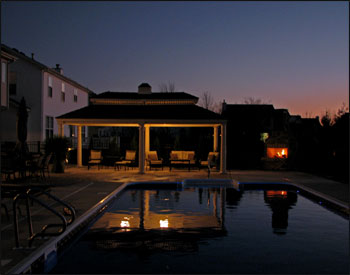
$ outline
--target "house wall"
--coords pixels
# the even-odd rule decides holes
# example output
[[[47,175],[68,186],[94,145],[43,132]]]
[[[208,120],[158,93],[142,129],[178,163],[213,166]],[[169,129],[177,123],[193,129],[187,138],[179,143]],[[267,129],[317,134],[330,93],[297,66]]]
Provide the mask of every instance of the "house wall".
[[[16,75],[16,95],[10,95],[11,98],[18,102],[24,97],[26,104],[31,110],[28,115],[28,121],[27,126],[28,130],[27,141],[35,141],[40,140],[41,132],[41,78],[41,71],[37,67],[22,60],[19,59],[9,65],[9,72],[14,72]],[[5,112],[2,115],[2,129],[6,129],[6,137],[4,136],[1,138],[11,141],[16,141],[16,115],[17,110],[14,109],[10,112]]]
[[[9,97],[18,102],[24,97],[27,105],[30,109],[28,116],[27,130],[28,129],[27,141],[44,141],[46,137],[45,131],[46,129],[46,116],[53,117],[53,135],[58,134],[58,130],[57,123],[55,119],[58,116],[71,111],[84,107],[88,105],[88,93],[57,77],[54,73],[46,72],[37,66],[21,59],[19,59],[9,65],[9,72],[15,73],[16,85],[16,94]],[[6,141],[16,141],[16,117],[17,111],[16,106],[10,106],[10,111],[6,112],[2,112],[1,117],[2,129],[6,129],[0,135],[1,140]],[[52,79],[52,97],[48,97],[48,91],[49,75]],[[65,101],[63,102],[61,98],[62,83],[65,83]],[[77,102],[74,102],[74,88],[76,88],[78,97]],[[66,136],[69,136],[69,127],[67,124],[64,130]]]
[[[42,140],[45,140],[46,116],[54,117],[54,129],[53,134],[56,135],[58,134],[58,127],[57,122],[55,118],[63,114],[73,111],[77,109],[82,108],[88,105],[88,93],[71,84],[48,72],[43,72],[43,94],[42,92],[43,112],[42,123],[41,125],[43,130],[42,135]],[[52,97],[48,97],[49,83],[49,76],[52,80]],[[65,93],[65,99],[63,102],[61,94],[62,88],[62,83],[64,83]],[[69,126],[65,124],[64,129],[65,136],[69,136]],[[74,88],[77,92],[77,102],[74,101]]]
[[[1,58],[1,109],[6,108],[8,108],[8,63],[6,59]]]

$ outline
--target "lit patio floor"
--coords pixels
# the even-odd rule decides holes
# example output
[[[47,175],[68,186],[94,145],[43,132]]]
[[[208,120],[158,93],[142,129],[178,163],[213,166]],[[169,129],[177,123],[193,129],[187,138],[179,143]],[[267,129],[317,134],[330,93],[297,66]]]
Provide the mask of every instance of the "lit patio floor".
[[[86,167],[80,168],[72,167],[68,167],[64,174],[51,174],[51,178],[50,183],[54,185],[51,189],[51,193],[61,199],[73,205],[76,210],[77,218],[105,197],[122,184],[126,182],[155,181],[175,181],[179,182],[184,179],[201,178],[208,178],[208,174],[206,170],[197,171],[177,170],[170,171],[166,166],[163,170],[156,170],[148,171],[144,174],[139,174],[137,169],[124,171],[125,170],[115,171],[111,168],[105,168],[98,170],[94,167],[88,171]],[[224,175],[214,172],[210,173],[210,178],[218,178],[230,179],[243,182],[291,182],[312,190],[322,195],[331,199],[348,205],[349,199],[349,185],[299,172],[281,171],[243,171],[233,170]],[[11,200],[5,200],[1,201],[8,206],[10,217],[8,221],[2,208],[1,217],[1,274],[7,273],[16,265],[24,259],[35,253],[35,249],[13,249],[15,245],[13,226],[12,209]],[[32,208],[34,232],[37,232],[42,226],[50,221],[52,215],[48,212],[41,209],[36,203]],[[27,246],[26,238],[28,237],[24,208],[22,206],[22,211],[24,216],[20,216],[20,238],[22,246]],[[33,244],[38,250],[47,240],[38,239]]]

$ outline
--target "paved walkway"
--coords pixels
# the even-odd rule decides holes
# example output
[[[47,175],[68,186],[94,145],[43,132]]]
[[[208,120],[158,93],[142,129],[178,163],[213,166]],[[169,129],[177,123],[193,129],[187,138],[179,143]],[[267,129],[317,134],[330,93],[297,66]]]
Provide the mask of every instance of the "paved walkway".
[[[74,206],[76,210],[77,217],[79,217],[88,210],[125,182],[156,181],[175,181],[179,182],[184,179],[195,178],[208,178],[208,174],[205,170],[188,172],[183,170],[179,171],[174,170],[170,172],[166,167],[163,171],[147,171],[144,175],[139,174],[137,170],[117,171],[113,169],[105,169],[97,170],[95,167],[88,171],[86,167],[82,168],[68,167],[64,174],[52,174],[50,181],[52,194]],[[211,173],[210,178],[222,178],[231,179],[242,182],[291,182],[312,190],[325,196],[331,199],[348,205],[349,199],[349,185],[318,177],[308,174],[298,172],[280,171],[238,171],[229,171],[226,175],[222,175],[216,172]],[[10,211],[10,218],[8,221],[2,209],[1,216],[1,274],[7,273],[22,260],[35,253],[35,249],[15,249],[11,200],[7,199],[1,201],[7,204]],[[42,226],[52,220],[52,215],[47,211],[41,208],[35,203],[31,208],[33,219],[33,226],[34,232],[38,232]],[[21,207],[24,216],[20,216],[20,240],[23,247],[27,246],[28,229],[26,225],[25,208]],[[37,249],[48,240],[37,239],[33,243]]]

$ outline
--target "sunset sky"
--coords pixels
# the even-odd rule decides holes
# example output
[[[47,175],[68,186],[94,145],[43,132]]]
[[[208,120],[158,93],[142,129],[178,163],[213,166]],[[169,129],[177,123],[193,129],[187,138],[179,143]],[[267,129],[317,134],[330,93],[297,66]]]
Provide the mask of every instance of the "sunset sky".
[[[291,114],[304,114],[321,115],[327,110],[335,112],[344,102],[349,106],[349,5],[346,1],[333,2],[188,2],[55,2],[1,2],[1,42],[30,56],[34,52],[36,60],[52,68],[58,62],[67,76],[98,93],[109,90],[136,92],[140,82],[148,82],[156,93],[161,83],[174,82],[178,91],[184,91],[200,97],[203,92],[209,91],[217,102],[224,100],[228,103],[239,103],[249,96],[274,104],[275,108],[287,108]]]

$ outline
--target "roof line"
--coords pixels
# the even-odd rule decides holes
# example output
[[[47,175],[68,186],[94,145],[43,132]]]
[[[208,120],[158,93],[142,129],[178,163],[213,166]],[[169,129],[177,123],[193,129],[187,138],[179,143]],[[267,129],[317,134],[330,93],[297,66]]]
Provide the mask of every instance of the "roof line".
[[[86,87],[71,79],[70,78],[59,73],[53,69],[27,56],[24,53],[18,52],[12,48],[12,49],[8,46],[4,44],[1,44],[1,48],[8,52],[8,53],[24,60],[40,68],[41,70],[46,71],[52,74],[61,79],[71,83],[72,84],[78,86],[83,90],[88,93],[93,93],[93,91]]]

